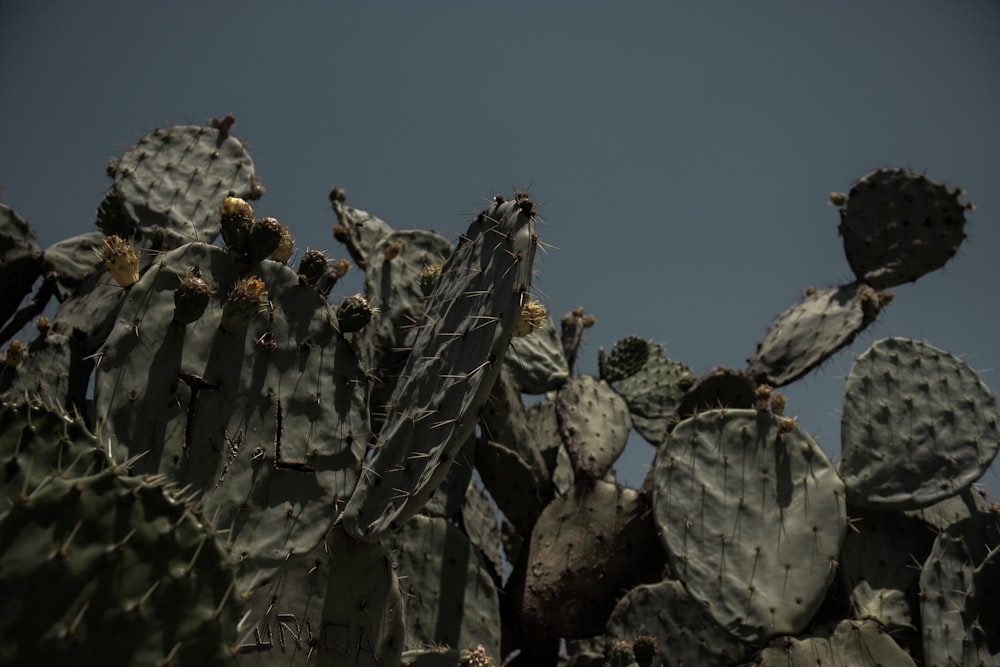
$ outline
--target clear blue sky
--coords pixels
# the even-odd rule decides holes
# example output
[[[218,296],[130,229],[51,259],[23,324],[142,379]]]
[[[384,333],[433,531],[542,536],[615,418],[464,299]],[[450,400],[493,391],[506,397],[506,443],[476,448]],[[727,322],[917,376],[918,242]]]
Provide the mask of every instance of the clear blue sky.
[[[247,141],[268,194],[255,208],[290,225],[300,245],[342,250],[328,233],[334,221],[326,196],[332,184],[346,188],[349,204],[372,211],[398,228],[431,227],[453,239],[491,194],[528,186],[541,207],[543,240],[556,247],[537,261],[537,292],[556,317],[579,304],[599,319],[587,336],[579,371],[596,372],[596,350],[632,333],[655,339],[699,374],[719,364],[742,368],[773,316],[795,301],[806,286],[829,287],[851,279],[827,196],[878,166],[907,166],[964,189],[976,205],[961,254],[943,269],[901,289],[879,322],[824,367],[787,388],[789,409],[830,455],[837,454],[844,373],[872,340],[892,334],[919,338],[964,357],[995,390],[1000,389],[1000,323],[995,295],[1000,279],[1000,2],[987,1],[595,3],[129,2],[0,0],[0,182],[4,200],[34,224],[44,245],[92,229],[95,210],[108,184],[104,163],[158,125],[199,122],[230,112],[238,118],[232,133]],[[619,467],[620,479],[637,486],[653,449],[635,437]],[[1000,495],[1000,477],[990,472],[981,482]]]

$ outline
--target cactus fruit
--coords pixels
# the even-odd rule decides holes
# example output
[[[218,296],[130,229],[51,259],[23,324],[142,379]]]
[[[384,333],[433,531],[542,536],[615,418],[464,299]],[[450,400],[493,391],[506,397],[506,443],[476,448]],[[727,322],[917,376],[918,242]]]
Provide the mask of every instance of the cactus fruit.
[[[358,294],[345,298],[339,305],[336,312],[339,329],[343,333],[350,333],[358,331],[367,325],[371,320],[376,311],[362,295]]]
[[[101,248],[95,250],[101,262],[116,283],[121,287],[128,288],[135,284],[139,278],[139,256],[131,242],[116,236],[112,236],[103,239]]]
[[[858,180],[851,189],[846,201],[839,209],[840,215],[839,233],[843,238],[845,254],[856,277],[876,289],[882,289],[917,280],[925,274],[941,267],[956,254],[964,238],[965,213],[973,208],[971,204],[959,202],[963,190],[951,190],[921,174],[905,169],[877,169]]]
[[[221,234],[224,245],[230,251],[243,255],[248,252],[250,235],[254,219],[254,212],[252,206],[242,198],[229,196],[225,198],[221,204],[219,214]]]
[[[235,333],[243,329],[253,318],[262,313],[267,312],[270,306],[269,296],[261,279],[255,276],[250,276],[237,282],[230,291],[224,305],[220,324],[221,328],[230,333]]]
[[[696,599],[702,602],[720,625],[746,641],[759,642],[778,635],[800,633],[819,608],[833,578],[847,526],[843,483],[811,437],[793,421],[764,411],[723,409],[704,412],[677,425],[657,453],[652,472],[653,512],[673,570]]]
[[[264,217],[253,222],[250,228],[247,244],[247,258],[249,262],[256,263],[272,256],[279,248],[287,233],[287,228],[274,217]],[[290,249],[287,254],[290,256]]]
[[[282,225],[281,230],[281,236],[278,245],[270,255],[270,259],[287,264],[291,259],[294,249],[294,238],[289,230],[287,226]]]
[[[202,279],[200,272],[196,267],[192,267],[182,279],[174,294],[174,318],[179,324],[186,325],[192,323],[201,317],[208,306],[214,290],[207,282]]]
[[[887,338],[876,342],[854,362],[847,378],[841,422],[842,458],[838,470],[846,485],[849,502],[858,506],[885,509],[918,509],[959,493],[988,470],[1000,447],[996,398],[974,370],[958,358],[928,344],[903,338]],[[899,474],[900,461],[905,461],[907,475]]]

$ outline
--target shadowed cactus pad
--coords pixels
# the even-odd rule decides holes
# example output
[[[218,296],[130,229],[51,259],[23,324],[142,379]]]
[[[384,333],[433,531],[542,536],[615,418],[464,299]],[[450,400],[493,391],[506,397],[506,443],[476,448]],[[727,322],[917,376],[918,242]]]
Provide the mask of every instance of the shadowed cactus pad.
[[[50,478],[0,516],[0,590],[5,591],[0,616],[0,633],[5,639],[0,648],[0,662],[12,665],[230,664],[236,643],[237,593],[227,553],[190,507],[158,478],[124,477],[121,469],[107,469],[96,475],[78,478]],[[44,597],[44,604],[31,603]]]
[[[846,382],[842,419],[842,458],[838,470],[846,485],[851,504],[882,509],[918,509],[959,493],[988,469],[999,449],[997,400],[975,371],[958,358],[926,343],[902,338],[887,338],[876,342],[854,362]]]
[[[775,417],[771,412],[750,410],[711,410],[679,423],[658,451],[652,473],[654,516],[675,574],[721,626],[747,641],[760,642],[777,635],[799,633],[816,613],[834,576],[847,525],[843,484],[813,439],[791,419]]]
[[[913,281],[925,274],[941,267],[957,252],[964,238],[965,212],[973,206],[959,202],[960,190],[951,190],[921,174],[905,169],[878,169],[859,179],[851,189],[846,201],[840,208],[841,221],[838,230],[844,241],[844,249],[849,263],[857,278],[878,290]]]

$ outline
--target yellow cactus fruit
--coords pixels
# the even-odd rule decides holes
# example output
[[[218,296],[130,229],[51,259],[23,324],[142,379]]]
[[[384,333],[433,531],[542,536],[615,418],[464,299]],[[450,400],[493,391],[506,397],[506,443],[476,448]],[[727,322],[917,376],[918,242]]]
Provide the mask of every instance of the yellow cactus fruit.
[[[9,343],[5,354],[4,363],[8,366],[13,368],[19,365],[24,358],[26,353],[26,346],[17,339],[12,339]]]
[[[547,311],[536,299],[530,298],[523,305],[519,320],[515,326],[513,337],[523,337],[543,327],[547,317]]]
[[[294,238],[287,227],[283,226],[281,233],[281,239],[277,248],[272,253],[270,258],[279,262],[286,263],[290,260],[293,253],[294,243]]]
[[[104,266],[118,285],[125,288],[132,287],[139,279],[139,271],[138,264],[139,256],[132,243],[116,235],[112,235],[102,240],[102,249],[95,248],[95,252]]]

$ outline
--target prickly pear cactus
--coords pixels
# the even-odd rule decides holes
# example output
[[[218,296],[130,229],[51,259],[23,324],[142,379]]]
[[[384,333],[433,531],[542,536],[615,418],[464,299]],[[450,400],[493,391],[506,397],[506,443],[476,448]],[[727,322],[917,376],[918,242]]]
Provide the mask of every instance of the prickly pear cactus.
[[[926,343],[902,338],[888,338],[875,342],[853,365],[847,379],[842,416],[842,458],[838,470],[845,483],[850,502],[859,506],[886,509],[917,509],[957,494],[979,478],[989,467],[1000,448],[997,405],[993,393],[964,361]],[[904,460],[907,474],[900,474],[900,462]]]
[[[353,349],[338,333],[332,308],[313,288],[300,282],[293,271],[279,262],[265,261],[253,267],[253,276],[240,278],[249,268],[242,258],[217,247],[194,243],[165,254],[130,291],[104,352],[97,376],[95,394],[98,430],[120,458],[145,453],[136,466],[138,472],[163,473],[201,493],[205,507],[222,527],[230,528],[235,551],[245,559],[241,573],[247,577],[258,567],[276,568],[291,551],[306,551],[319,542],[333,518],[336,503],[345,501],[354,485],[369,432],[364,375]],[[203,315],[191,323],[177,317],[175,293],[193,270],[215,290]]]
[[[869,286],[860,281],[847,285],[823,290],[807,289],[804,298],[776,317],[749,361],[749,372],[756,379],[776,387],[785,385],[803,376],[848,344],[862,331],[874,321],[882,307],[892,300],[891,293],[878,294]]]
[[[171,126],[164,129],[158,129],[141,139],[108,168],[114,182],[113,189],[123,197],[124,207],[143,235],[152,234],[156,226],[173,229],[190,241],[212,242],[220,232],[219,209],[227,195],[253,199],[259,187],[256,183],[252,161],[241,142],[227,133],[215,128],[198,126]]]
[[[794,420],[776,417],[766,410],[712,410],[679,423],[656,455],[652,474],[654,517],[675,574],[723,628],[749,642],[761,642],[778,635],[799,633],[817,612],[833,579],[847,526],[844,486],[816,443]]]
[[[877,289],[882,289],[913,281],[927,273],[941,267],[956,254],[964,238],[965,213],[973,206],[959,201],[962,189],[951,190],[923,175],[907,169],[892,168],[873,171],[857,181],[840,207],[841,220],[838,230],[843,239],[845,253],[851,267],[858,279]]]
[[[0,659],[5,664],[183,664],[216,665],[231,664],[236,645],[237,591],[228,555],[213,532],[178,492],[158,477],[125,477],[125,470],[115,467],[87,477],[52,477],[33,487],[0,517],[0,588],[5,592],[0,632],[6,638],[0,647]],[[34,603],[42,596],[45,604]]]
[[[401,378],[389,402],[389,412],[373,451],[342,517],[349,532],[365,540],[377,540],[418,512],[443,478],[456,453],[474,429],[477,415],[501,370],[502,362],[529,290],[533,257],[537,242],[534,230],[533,205],[529,199],[519,197],[516,201],[497,202],[475,219],[442,269],[442,277],[425,308],[424,316]]]

